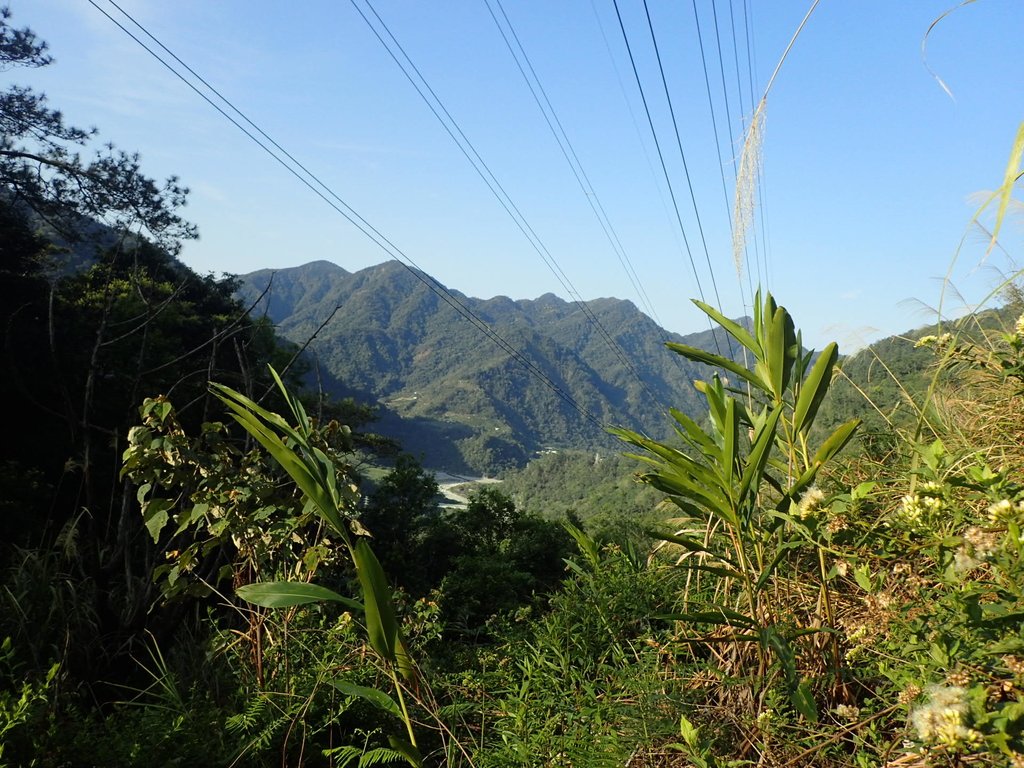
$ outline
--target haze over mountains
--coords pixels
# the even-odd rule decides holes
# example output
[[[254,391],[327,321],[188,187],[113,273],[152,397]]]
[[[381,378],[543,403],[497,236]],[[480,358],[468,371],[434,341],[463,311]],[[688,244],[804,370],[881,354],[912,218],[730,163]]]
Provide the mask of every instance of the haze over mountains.
[[[547,294],[532,300],[515,300],[502,296],[482,300],[450,292],[539,369],[554,387],[505,352],[400,263],[393,261],[351,273],[327,261],[317,261],[296,268],[257,271],[241,277],[240,297],[251,303],[266,290],[254,313],[267,315],[283,336],[301,345],[316,334],[309,347],[318,361],[324,387],[332,393],[380,403],[385,407],[377,430],[400,439],[407,450],[420,455],[429,466],[457,471],[489,472],[524,463],[533,453],[547,448],[612,446],[616,444],[599,425],[624,425],[662,436],[671,430],[667,406],[692,414],[702,413],[701,401],[691,382],[708,372],[665,349],[664,343],[671,340],[714,350],[716,341],[711,331],[682,336],[664,330],[627,300],[600,298],[587,303],[599,326],[575,303]],[[593,418],[588,418],[554,389],[566,394]],[[723,350],[729,350],[724,335],[717,339]]]

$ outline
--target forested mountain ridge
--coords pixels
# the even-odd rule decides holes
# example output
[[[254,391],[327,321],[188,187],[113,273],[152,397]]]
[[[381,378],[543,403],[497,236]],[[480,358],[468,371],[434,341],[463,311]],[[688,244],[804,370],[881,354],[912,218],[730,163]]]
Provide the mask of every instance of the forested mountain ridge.
[[[714,340],[708,332],[687,337],[665,331],[627,300],[603,297],[586,303],[600,327],[577,305],[549,293],[532,300],[513,300],[504,296],[478,300],[453,290],[453,295],[518,350],[551,382],[552,387],[484,336],[414,274],[394,260],[352,273],[322,260],[291,269],[259,271],[242,276],[240,296],[275,323],[283,337],[301,344],[317,334],[309,346],[319,360],[326,387],[334,393],[381,401],[387,409],[381,425],[433,466],[488,472],[523,463],[534,451],[551,446],[586,448],[613,444],[600,425],[621,424],[662,436],[669,430],[668,406],[696,415],[704,410],[691,381],[706,374],[700,368],[664,349],[667,341],[714,347]],[[568,395],[594,418],[587,418],[554,389]],[[415,421],[400,424],[393,414]]]
[[[820,410],[817,425],[823,434],[852,416],[864,421],[856,439],[856,443],[882,450],[891,443],[894,430],[911,428],[916,424],[935,384],[955,387],[959,376],[957,367],[950,363],[976,355],[970,350],[975,344],[986,349],[1003,334],[1010,332],[1024,308],[1024,302],[1015,290],[1008,290],[1001,305],[978,311],[964,318],[949,320],[940,325],[931,324],[878,340],[841,360],[841,370]],[[937,333],[946,338],[940,342]],[[931,414],[933,403],[926,410]]]

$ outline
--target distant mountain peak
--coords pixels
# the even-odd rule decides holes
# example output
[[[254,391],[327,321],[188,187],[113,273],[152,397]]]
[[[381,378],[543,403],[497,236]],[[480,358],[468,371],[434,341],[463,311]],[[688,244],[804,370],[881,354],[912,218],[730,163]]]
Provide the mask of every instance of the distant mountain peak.
[[[684,337],[664,330],[629,301],[606,296],[586,303],[600,320],[603,334],[580,307],[549,292],[535,299],[512,300],[502,295],[485,300],[452,293],[530,363],[527,368],[434,294],[400,263],[394,260],[350,273],[331,263],[322,261],[278,271],[256,311],[265,311],[285,337],[302,344],[317,334],[309,348],[317,357],[325,390],[387,404],[380,432],[399,438],[412,453],[424,453],[428,465],[462,471],[492,471],[525,461],[542,446],[610,448],[615,441],[575,408],[585,409],[597,422],[630,427],[654,435],[667,435],[672,428],[662,416],[667,404],[695,416],[705,407],[691,381],[708,376],[708,371],[666,350],[664,344],[673,341],[714,349],[716,340],[708,331]],[[243,298],[253,302],[268,287],[269,269],[241,277]],[[570,395],[576,405],[570,405],[559,393]],[[618,339],[617,349],[607,339]]]

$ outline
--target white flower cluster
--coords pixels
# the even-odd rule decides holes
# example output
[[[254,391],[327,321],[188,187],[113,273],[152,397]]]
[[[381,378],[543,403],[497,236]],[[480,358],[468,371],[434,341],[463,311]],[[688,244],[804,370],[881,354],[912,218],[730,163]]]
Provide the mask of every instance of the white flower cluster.
[[[938,349],[941,349],[949,344],[953,338],[952,334],[947,332],[940,335],[925,335],[918,339],[914,346],[918,348],[930,346],[934,346]]]
[[[963,542],[954,555],[954,568],[957,573],[964,574],[978,567],[984,562],[992,560],[998,550],[1003,537],[998,533],[987,530],[978,526],[969,526],[963,533]]]
[[[1015,335],[1019,338],[1024,338],[1024,313],[1015,321]]]
[[[763,710],[757,715],[756,720],[757,725],[762,728],[766,728],[770,726],[775,719],[775,713],[771,708]]]
[[[810,518],[815,516],[825,498],[825,493],[816,486],[811,486],[802,495],[796,507],[796,516],[803,520]]]
[[[990,520],[994,525],[1005,524],[1006,521],[1014,519],[1024,514],[1024,501],[1014,503],[1008,499],[1003,499],[990,505],[987,510]]]
[[[835,716],[840,720],[853,723],[858,721],[860,718],[860,711],[859,707],[844,704],[840,704],[835,707],[834,712]]]
[[[939,496],[915,493],[911,493],[904,496],[895,514],[896,520],[910,527],[918,527],[928,519],[941,511],[944,505],[943,499]]]
[[[966,688],[954,686],[936,686],[929,689],[926,703],[911,712],[910,719],[920,741],[927,743],[941,745],[957,750],[980,744],[983,738],[981,733],[967,725],[965,721],[969,710]]]
[[[846,650],[844,657],[847,662],[853,662],[864,656],[864,651],[871,643],[867,626],[860,625],[853,628],[847,632],[847,640],[851,647]]]

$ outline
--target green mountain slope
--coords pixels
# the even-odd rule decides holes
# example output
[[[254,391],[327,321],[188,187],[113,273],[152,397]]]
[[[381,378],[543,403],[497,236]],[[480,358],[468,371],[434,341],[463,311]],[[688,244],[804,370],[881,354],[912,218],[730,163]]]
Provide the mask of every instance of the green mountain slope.
[[[860,417],[864,423],[855,440],[863,446],[885,452],[892,443],[891,435],[894,429],[912,429],[916,426],[922,404],[926,401],[930,387],[937,386],[940,392],[957,383],[957,369],[954,365],[938,373],[939,363],[947,348],[917,344],[922,337],[943,333],[951,334],[959,345],[977,344],[981,350],[989,346],[988,338],[1011,330],[1023,307],[1019,301],[1011,301],[1001,307],[984,310],[961,319],[947,322],[939,329],[933,324],[880,340],[841,361],[842,374],[838,376],[820,410],[816,425],[822,435],[852,417]]]
[[[701,402],[691,382],[707,373],[664,349],[666,340],[713,346],[715,341],[708,332],[685,337],[665,331],[628,301],[603,297],[587,304],[602,326],[594,324],[578,306],[548,293],[535,300],[513,300],[503,296],[482,300],[451,292],[525,356],[551,382],[551,387],[492,342],[401,264],[393,261],[352,273],[325,261],[294,268],[243,275],[242,300],[252,302],[262,295],[256,310],[267,314],[284,337],[302,344],[316,333],[310,347],[318,358],[325,388],[335,393],[379,401],[387,408],[380,430],[396,437],[432,465],[462,471],[490,472],[525,462],[535,451],[548,446],[586,448],[615,445],[600,425],[619,424],[663,436],[670,428],[665,408],[670,405],[691,414],[701,413]],[[594,418],[583,415],[558,392],[565,393]],[[609,343],[606,334],[617,342],[618,352]]]

